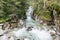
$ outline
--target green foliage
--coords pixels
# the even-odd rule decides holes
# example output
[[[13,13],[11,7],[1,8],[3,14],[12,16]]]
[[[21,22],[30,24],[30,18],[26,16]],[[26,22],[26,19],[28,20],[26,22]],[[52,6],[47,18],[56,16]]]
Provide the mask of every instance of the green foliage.
[[[60,11],[60,6],[58,4],[54,4],[52,5],[53,7],[56,11]]]
[[[47,20],[51,20],[53,18],[52,16],[51,18],[51,13],[52,15],[53,16],[53,15],[52,11],[55,10],[59,13],[60,13],[60,7],[58,2],[59,0],[38,0],[35,8],[34,13],[35,15],[40,16],[41,19]],[[43,8],[45,5],[45,9]],[[45,1],[45,3],[43,2]]]
[[[40,10],[38,14],[38,12],[34,14],[37,15],[42,19],[45,20],[51,20],[50,12],[47,10]]]
[[[44,10],[40,11],[40,15],[41,19],[47,20],[51,20],[50,12],[48,10],[42,11]]]
[[[51,14],[51,10],[55,9],[57,12],[58,10],[58,14],[60,11],[59,0],[0,0],[0,20],[5,20],[5,22],[8,18],[9,20],[9,15],[14,14],[18,15],[19,18],[23,18],[23,20],[26,16],[26,12],[28,5],[33,7],[34,9],[34,14],[39,16],[40,17],[42,18],[40,19],[49,20],[51,19],[51,15],[49,14]],[[45,5],[45,10],[44,8]],[[44,4],[44,2],[45,2],[45,3]],[[52,8],[53,8],[54,9],[52,9]]]
[[[14,14],[18,15],[19,18],[22,18],[20,17],[24,18],[25,17],[25,13],[27,8],[27,5],[26,0],[22,1],[24,0],[0,0],[0,20],[5,20],[6,22],[6,19],[9,19],[9,15]]]

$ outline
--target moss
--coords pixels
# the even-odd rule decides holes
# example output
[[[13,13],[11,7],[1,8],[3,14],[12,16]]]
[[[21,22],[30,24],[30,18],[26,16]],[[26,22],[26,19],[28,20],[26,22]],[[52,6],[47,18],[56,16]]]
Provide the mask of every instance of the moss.
[[[46,11],[42,11],[42,13],[40,13],[40,17],[45,20],[50,20],[51,18],[50,13],[47,9]]]
[[[53,8],[57,11],[60,11],[60,6],[57,4],[52,4]]]
[[[5,22],[10,18],[7,16],[0,18],[0,22]]]
[[[51,19],[50,12],[47,10],[40,10],[39,12],[35,13],[34,14],[39,16],[41,19],[46,20],[50,20]]]

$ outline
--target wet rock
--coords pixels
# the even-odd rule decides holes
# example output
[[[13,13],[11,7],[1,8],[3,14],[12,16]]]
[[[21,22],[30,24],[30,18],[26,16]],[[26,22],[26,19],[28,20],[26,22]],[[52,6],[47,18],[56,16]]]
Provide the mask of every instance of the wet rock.
[[[29,27],[28,26],[27,31],[31,31],[33,27]]]
[[[24,24],[23,20],[19,20],[18,25],[19,28],[22,28]]]
[[[60,40],[60,37],[58,36],[53,40]]]
[[[52,36],[56,34],[57,33],[53,30],[49,30],[49,32]]]
[[[57,35],[59,35],[60,37],[60,32],[57,31]]]
[[[11,23],[11,28],[16,28],[17,27],[17,23]]]
[[[4,30],[9,28],[10,24],[7,22],[5,22],[3,27],[1,28]]]
[[[2,28],[4,25],[5,24],[0,24],[0,28]]]
[[[8,40],[14,40],[14,38],[12,37]]]

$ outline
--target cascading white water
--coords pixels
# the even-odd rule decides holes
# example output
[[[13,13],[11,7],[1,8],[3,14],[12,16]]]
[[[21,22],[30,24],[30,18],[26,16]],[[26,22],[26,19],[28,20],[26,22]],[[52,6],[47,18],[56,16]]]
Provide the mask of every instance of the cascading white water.
[[[20,28],[20,29],[15,29],[15,30],[12,30],[12,32],[10,33],[11,38],[9,40],[17,40],[17,39],[20,39],[20,40],[52,40],[52,38],[51,35],[49,33],[49,32],[43,29],[43,30],[40,30],[36,28],[39,27],[39,26],[38,27],[34,20],[31,18],[31,16],[33,12],[33,7],[32,6],[29,6],[28,10],[27,9],[26,16],[27,16],[27,19],[26,19],[26,26],[28,26],[26,28],[24,27],[22,29]],[[1,40],[8,40],[8,36],[4,35],[2,37],[0,37]],[[31,30],[28,29],[29,27],[33,27],[33,28],[31,28]],[[7,34],[9,34],[8,32]],[[38,23],[39,24],[39,23]],[[27,29],[28,29],[28,30]],[[2,39],[3,38],[3,39]]]
[[[31,14],[33,13],[33,9],[32,6],[30,6],[27,11],[26,13],[27,19],[27,20],[31,20]]]
[[[35,21],[31,18],[31,14],[32,15],[34,10],[32,6],[29,6],[29,7],[26,13],[27,18],[26,21],[26,27],[37,27],[35,26],[39,27],[35,24]]]
[[[52,38],[48,31],[47,31],[43,29],[44,30],[40,30],[34,27],[37,27],[37,24],[34,23],[32,17],[31,19],[31,15],[33,12],[33,8],[30,6],[27,11],[26,14],[27,17],[26,22],[26,27],[27,25],[26,29],[24,26],[23,28],[18,30],[19,31],[15,31],[13,32],[15,37],[19,39],[20,37],[20,40],[52,40]],[[31,27],[32,26],[34,28],[30,28],[33,30],[29,30],[29,28],[27,31],[28,26]]]
[[[39,30],[39,29],[37,29],[38,26],[37,25],[34,20],[31,18],[31,15],[32,15],[33,11],[34,10],[32,6],[29,6],[29,7],[26,13],[27,19],[26,19],[26,26],[28,26],[26,28],[24,27],[22,29],[21,28],[17,30],[12,30],[12,34],[11,34],[12,35],[11,37],[10,40],[20,39],[20,40],[52,40],[52,38],[51,35],[49,34],[49,32],[43,29],[43,30]],[[0,37],[0,40],[8,40],[8,37],[5,35],[2,36],[2,37]],[[33,28],[31,28],[31,30],[28,29],[28,27],[33,27]],[[39,24],[39,23],[38,24]],[[28,29],[28,30],[27,29]]]

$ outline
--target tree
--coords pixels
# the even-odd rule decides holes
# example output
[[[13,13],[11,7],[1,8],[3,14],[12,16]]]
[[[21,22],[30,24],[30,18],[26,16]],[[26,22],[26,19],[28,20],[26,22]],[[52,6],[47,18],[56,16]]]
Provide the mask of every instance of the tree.
[[[0,20],[5,20],[5,21],[9,19],[9,15],[14,14],[18,15],[19,18],[23,18],[23,20],[26,16],[25,15],[27,7],[27,2],[26,4],[27,0],[21,1],[23,0],[0,0],[0,12],[1,16],[0,14]]]

